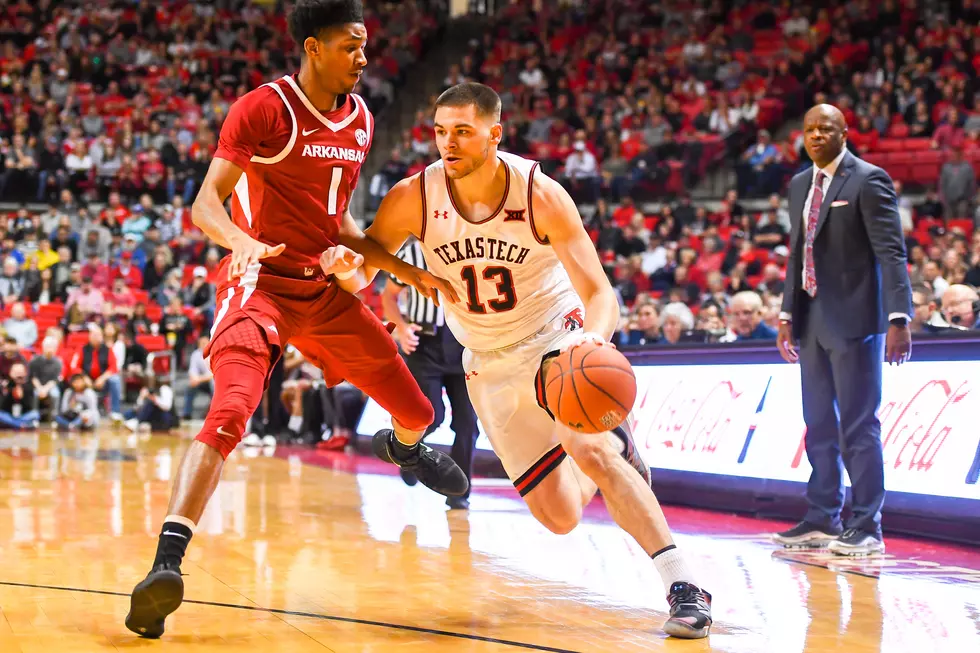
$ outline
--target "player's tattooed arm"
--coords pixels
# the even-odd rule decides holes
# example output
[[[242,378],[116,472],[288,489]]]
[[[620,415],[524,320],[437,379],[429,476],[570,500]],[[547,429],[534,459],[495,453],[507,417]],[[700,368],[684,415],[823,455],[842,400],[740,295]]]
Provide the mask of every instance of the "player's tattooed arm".
[[[619,303],[603,269],[594,244],[585,229],[576,205],[565,189],[557,182],[539,171],[533,178],[532,210],[535,224],[540,235],[547,238],[568,273],[573,286],[585,306],[584,332],[602,336],[607,342],[617,329],[620,318]]]
[[[278,256],[285,250],[285,244],[271,246],[253,239],[235,225],[224,206],[224,202],[231,194],[243,172],[237,165],[226,159],[216,157],[212,161],[197,197],[192,206],[192,220],[209,238],[221,246],[231,250],[232,254],[229,270],[229,280],[242,276],[248,267],[262,259]]]

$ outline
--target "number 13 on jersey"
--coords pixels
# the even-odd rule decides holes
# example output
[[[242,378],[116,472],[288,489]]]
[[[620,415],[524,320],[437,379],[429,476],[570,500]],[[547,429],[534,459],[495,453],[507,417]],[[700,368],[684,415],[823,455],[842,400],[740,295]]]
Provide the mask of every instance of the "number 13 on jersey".
[[[471,313],[486,314],[488,308],[493,312],[497,313],[511,310],[516,306],[517,298],[512,274],[509,268],[502,266],[489,266],[484,268],[480,274],[484,280],[496,283],[497,297],[483,303],[480,298],[478,275],[475,265],[468,265],[461,269],[461,277],[466,286],[467,293],[467,308]]]

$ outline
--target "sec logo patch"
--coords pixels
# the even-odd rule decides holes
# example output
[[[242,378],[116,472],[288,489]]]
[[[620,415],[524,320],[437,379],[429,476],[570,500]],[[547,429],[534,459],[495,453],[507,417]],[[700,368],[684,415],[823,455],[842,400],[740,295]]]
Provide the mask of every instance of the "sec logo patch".
[[[355,132],[355,138],[358,145],[362,147],[366,145],[368,138],[367,133],[362,129],[357,129]]]

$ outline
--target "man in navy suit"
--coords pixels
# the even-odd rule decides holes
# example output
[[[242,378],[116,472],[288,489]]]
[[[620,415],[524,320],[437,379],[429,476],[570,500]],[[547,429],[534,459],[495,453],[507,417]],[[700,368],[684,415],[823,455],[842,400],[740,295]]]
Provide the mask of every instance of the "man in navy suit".
[[[881,398],[883,359],[895,365],[907,361],[911,352],[911,288],[904,241],[893,184],[887,173],[846,151],[847,127],[842,113],[831,105],[818,105],[806,113],[803,126],[806,151],[815,164],[796,175],[789,186],[789,205],[793,227],[777,345],[784,360],[801,363],[803,412],[806,425],[805,447],[812,470],[806,493],[809,508],[802,522],[790,530],[774,535],[774,540],[787,546],[825,546],[842,555],[866,555],[884,552],[880,522],[885,493],[880,424],[876,414]],[[846,468],[852,485],[852,515],[843,529],[840,515],[845,498],[841,469]]]

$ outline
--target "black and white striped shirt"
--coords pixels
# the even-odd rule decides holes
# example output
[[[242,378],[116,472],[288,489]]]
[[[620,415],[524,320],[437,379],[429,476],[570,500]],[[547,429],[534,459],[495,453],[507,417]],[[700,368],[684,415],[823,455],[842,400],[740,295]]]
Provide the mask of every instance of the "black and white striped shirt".
[[[445,318],[443,308],[437,305],[430,299],[421,296],[414,287],[409,287],[407,301],[402,304],[402,314],[408,322],[421,325],[434,325],[440,327],[445,326]],[[428,269],[426,265],[421,247],[418,241],[413,238],[406,243],[397,253],[397,257],[409,264],[424,270]],[[393,276],[389,276],[391,281],[400,286],[405,286]]]

